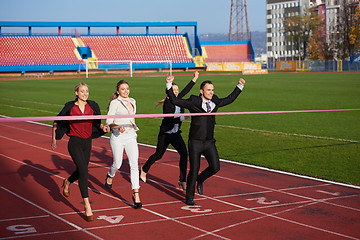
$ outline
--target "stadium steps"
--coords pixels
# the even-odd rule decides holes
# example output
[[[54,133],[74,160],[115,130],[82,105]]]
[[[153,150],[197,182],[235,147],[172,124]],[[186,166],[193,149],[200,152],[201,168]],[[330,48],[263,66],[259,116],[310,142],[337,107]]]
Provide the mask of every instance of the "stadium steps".
[[[82,56],[81,58],[79,51],[77,49],[78,46],[84,46],[81,40],[81,44],[77,38],[71,38],[75,46],[74,53],[76,56],[78,60],[82,60]]]

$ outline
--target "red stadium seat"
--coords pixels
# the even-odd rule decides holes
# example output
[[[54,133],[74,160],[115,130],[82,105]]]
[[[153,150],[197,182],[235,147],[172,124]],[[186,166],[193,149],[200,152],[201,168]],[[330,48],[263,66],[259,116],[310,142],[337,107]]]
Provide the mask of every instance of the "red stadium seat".
[[[81,38],[85,45],[89,46],[92,49],[99,60],[122,60],[145,61],[152,61],[156,60],[161,61],[170,60],[174,62],[193,62],[193,59],[188,57],[186,47],[182,39],[182,36],[111,36],[107,37],[91,36],[93,37],[85,36],[81,37]]]
[[[76,47],[70,37],[65,37],[61,36],[57,37],[32,37],[28,36],[26,37],[0,37],[0,53],[1,65],[33,65],[64,64],[77,64],[82,63],[77,58],[73,51]]]
[[[227,45],[203,45],[206,50],[207,55],[206,62],[252,62],[251,46],[248,44],[231,44]]]

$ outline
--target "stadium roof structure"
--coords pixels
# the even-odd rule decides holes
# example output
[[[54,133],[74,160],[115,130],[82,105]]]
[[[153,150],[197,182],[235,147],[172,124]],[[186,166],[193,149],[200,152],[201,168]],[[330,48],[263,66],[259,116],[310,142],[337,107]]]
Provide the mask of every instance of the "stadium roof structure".
[[[98,27],[146,27],[147,29],[150,27],[194,27],[194,35],[197,35],[197,22],[193,21],[185,21],[163,22],[48,22],[32,21],[28,22],[24,21],[0,21],[0,36],[1,34],[1,27],[29,27],[29,35],[31,35],[31,27],[55,27],[59,28],[64,27],[88,27],[88,34],[91,35],[90,30],[91,28]]]
[[[178,34],[178,27],[192,27],[193,29],[194,43],[196,51],[201,55],[202,54],[201,45],[198,37],[197,30],[197,21],[173,21],[165,22],[167,21],[153,22],[52,22],[30,21],[0,21],[0,36],[4,35],[2,32],[2,27],[28,27],[28,36],[33,36],[32,27],[54,27],[58,28],[58,35],[62,35],[61,30],[64,27],[87,27],[87,35],[91,37],[91,28],[112,27],[116,27],[116,35],[120,35],[120,27],[130,28],[134,27],[136,28],[141,27],[145,27],[146,30],[145,35],[150,35],[149,30],[150,27],[175,27],[175,34]]]
[[[189,21],[159,22],[47,22],[33,21],[29,22],[25,21],[0,21],[0,26],[7,27],[56,27],[60,26],[65,27],[110,27],[114,26],[125,27],[140,27],[144,26],[155,27],[159,27],[182,26],[197,26],[197,22],[193,21]]]

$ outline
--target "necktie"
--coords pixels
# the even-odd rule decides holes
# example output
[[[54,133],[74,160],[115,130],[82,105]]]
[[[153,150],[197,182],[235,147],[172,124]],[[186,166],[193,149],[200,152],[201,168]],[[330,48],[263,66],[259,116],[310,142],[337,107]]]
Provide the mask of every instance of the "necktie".
[[[210,111],[211,113],[211,109],[210,104],[209,102],[206,102],[206,106],[208,114]]]

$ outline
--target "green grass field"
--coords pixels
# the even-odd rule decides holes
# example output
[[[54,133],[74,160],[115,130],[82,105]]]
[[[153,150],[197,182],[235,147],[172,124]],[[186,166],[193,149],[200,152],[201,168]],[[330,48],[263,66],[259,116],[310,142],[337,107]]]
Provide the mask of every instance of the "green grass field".
[[[215,136],[219,153],[221,158],[324,179],[360,185],[360,111],[342,112],[302,113],[216,116],[217,124],[215,130]],[[221,109],[222,112],[292,110],[360,108],[360,74],[318,74],[296,73],[277,74],[242,76],[247,81],[244,91],[234,103]],[[90,87],[90,99],[98,102],[103,114],[106,114],[108,99],[115,90],[115,86],[119,78],[109,76],[105,77],[62,79],[14,81],[0,81],[0,114],[13,117],[32,116],[52,116],[57,114],[61,109],[64,103],[74,98],[73,87],[80,81],[86,82]],[[157,101],[163,98],[165,93],[165,77],[150,76],[146,77],[121,78],[129,81],[131,91],[130,96],[137,100],[137,113],[162,113],[162,108],[154,108]],[[201,81],[206,80],[213,81],[215,88],[215,94],[223,98],[234,89],[240,75],[204,75],[200,74],[200,78],[190,94],[198,94]],[[136,119],[140,129],[138,133],[138,142],[155,145],[161,120],[160,118]],[[176,76],[175,81],[181,89],[191,80],[192,76]],[[187,143],[188,130],[190,121],[186,120],[182,127],[184,139]]]

